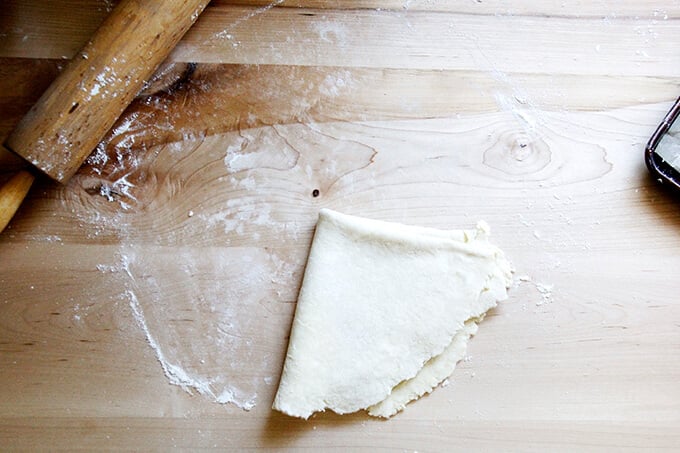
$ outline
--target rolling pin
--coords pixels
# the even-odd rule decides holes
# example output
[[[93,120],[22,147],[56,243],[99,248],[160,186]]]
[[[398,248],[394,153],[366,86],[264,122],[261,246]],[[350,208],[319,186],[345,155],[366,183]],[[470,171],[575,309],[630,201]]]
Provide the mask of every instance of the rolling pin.
[[[62,184],[66,183],[90,154],[141,89],[145,81],[149,78],[195,21],[210,0],[122,0],[114,8],[82,50],[74,57],[31,109],[21,120],[5,141],[4,146],[34,166],[31,170],[22,170],[12,177],[0,190],[0,232],[7,225],[26,195],[34,179],[35,169]]]

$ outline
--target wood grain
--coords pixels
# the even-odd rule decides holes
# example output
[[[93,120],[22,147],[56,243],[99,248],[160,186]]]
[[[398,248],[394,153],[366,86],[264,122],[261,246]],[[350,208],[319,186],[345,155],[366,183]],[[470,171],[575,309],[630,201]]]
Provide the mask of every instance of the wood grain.
[[[514,2],[511,12],[505,2],[286,1],[271,9],[266,1],[214,1],[175,55],[123,115],[66,188],[40,180],[0,241],[0,444],[5,449],[159,450],[213,448],[223,450],[360,450],[475,451],[674,450],[680,440],[677,427],[680,422],[680,306],[677,302],[680,218],[677,201],[654,184],[643,165],[643,146],[680,89],[675,36],[680,36],[679,10],[669,2]],[[320,414],[305,422],[270,411],[316,215],[322,206],[373,218],[441,228],[469,227],[482,218],[492,226],[492,237],[514,263],[516,280],[509,299],[490,313],[448,383],[386,422],[355,415]],[[61,0],[54,2],[9,2],[0,14],[0,135],[6,134],[61,68],[59,58],[105,15],[110,2]],[[166,359],[195,377],[224,378],[245,397],[257,394],[250,412],[170,384],[151,339]],[[227,28],[238,50],[205,40]],[[349,32],[343,44],[329,31],[324,42],[320,26]],[[0,154],[4,175],[18,165],[8,154]],[[17,39],[30,26],[29,39]]]
[[[447,7],[446,14],[436,8],[411,11],[398,8],[391,1],[384,12],[375,1],[372,9],[258,8],[219,2],[209,8],[170,58],[179,61],[250,64],[323,65],[357,67],[441,69],[486,69],[506,72],[571,73],[594,75],[657,75],[674,76],[678,61],[672,46],[678,7],[661,2],[644,3],[629,1],[623,10],[609,2],[589,7],[588,12],[580,13],[581,2],[546,2],[538,12],[528,13],[526,4],[516,12],[500,8],[493,2],[458,8]],[[77,52],[106,13],[100,2],[96,7],[80,8],[79,15],[67,17],[56,25],[53,18],[60,3],[46,9],[29,2],[18,2],[5,9],[0,17],[12,25],[0,43],[1,57],[69,58]],[[31,6],[49,17],[29,16]],[[629,62],[625,67],[609,64],[612,60]],[[61,11],[70,11],[69,2],[65,0]],[[570,26],[576,18],[578,27]]]

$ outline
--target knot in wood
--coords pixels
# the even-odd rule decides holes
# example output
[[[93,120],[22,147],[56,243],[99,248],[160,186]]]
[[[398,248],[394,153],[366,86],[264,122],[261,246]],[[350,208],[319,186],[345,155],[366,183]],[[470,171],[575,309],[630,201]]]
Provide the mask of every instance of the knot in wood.
[[[506,131],[500,133],[492,143],[491,147],[484,152],[484,161],[485,165],[508,175],[525,176],[538,172],[551,163],[551,152],[549,147],[541,138],[519,131]]]

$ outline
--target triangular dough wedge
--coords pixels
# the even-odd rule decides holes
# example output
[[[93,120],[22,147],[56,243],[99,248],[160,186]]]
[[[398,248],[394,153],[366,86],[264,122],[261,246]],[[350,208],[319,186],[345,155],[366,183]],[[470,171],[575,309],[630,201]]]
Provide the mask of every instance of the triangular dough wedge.
[[[455,365],[464,355],[468,339],[476,332],[478,320],[499,301],[507,297],[506,289],[511,284],[511,269],[501,250],[487,242],[488,228],[482,221],[474,231],[446,231],[359,218],[324,209],[320,213],[298,300],[285,362],[273,408],[292,416],[307,418],[315,412],[328,409],[341,414],[367,409],[371,415],[388,417],[399,411],[410,401],[430,391],[451,374]]]

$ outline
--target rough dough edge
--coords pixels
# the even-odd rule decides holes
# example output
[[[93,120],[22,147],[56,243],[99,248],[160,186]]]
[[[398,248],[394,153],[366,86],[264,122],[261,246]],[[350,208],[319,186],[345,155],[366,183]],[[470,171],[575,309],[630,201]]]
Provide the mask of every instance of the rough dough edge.
[[[393,388],[392,393],[382,401],[367,408],[367,412],[370,416],[383,418],[387,419],[404,410],[408,404],[419,399],[426,394],[430,393],[445,380],[451,376],[460,360],[466,355],[468,341],[478,332],[478,324],[483,319],[484,315],[468,320],[462,329],[455,334],[446,349],[440,354],[433,357],[425,363],[417,375],[410,379],[403,381]]]

